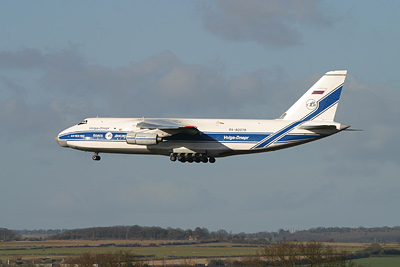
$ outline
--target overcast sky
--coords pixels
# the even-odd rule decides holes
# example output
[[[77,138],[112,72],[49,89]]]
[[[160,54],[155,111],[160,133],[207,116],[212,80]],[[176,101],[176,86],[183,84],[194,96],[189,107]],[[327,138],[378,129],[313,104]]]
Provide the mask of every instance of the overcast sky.
[[[276,231],[280,229],[306,229],[320,226],[358,227],[395,226],[400,224],[400,181],[399,174],[400,88],[399,62],[400,32],[399,1],[344,1],[291,0],[193,1],[182,0],[160,1],[0,1],[0,132],[0,227],[12,229],[50,229],[121,225],[159,226],[185,229],[199,226],[214,231],[221,229],[234,232]],[[255,118],[260,119],[277,118],[325,72],[347,68],[348,74],[335,120],[363,132],[344,132],[310,144],[275,152],[218,159],[216,164],[193,164],[171,163],[169,157],[103,154],[100,163],[91,159],[92,154],[60,147],[53,139],[62,130],[92,116],[133,117]]]

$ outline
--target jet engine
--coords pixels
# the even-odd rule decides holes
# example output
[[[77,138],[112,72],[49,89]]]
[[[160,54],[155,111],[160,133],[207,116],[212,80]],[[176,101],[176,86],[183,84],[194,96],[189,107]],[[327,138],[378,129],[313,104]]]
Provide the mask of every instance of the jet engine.
[[[126,136],[126,141],[128,144],[147,145],[154,145],[159,143],[162,139],[163,138],[159,137],[157,133],[139,132],[128,132]]]

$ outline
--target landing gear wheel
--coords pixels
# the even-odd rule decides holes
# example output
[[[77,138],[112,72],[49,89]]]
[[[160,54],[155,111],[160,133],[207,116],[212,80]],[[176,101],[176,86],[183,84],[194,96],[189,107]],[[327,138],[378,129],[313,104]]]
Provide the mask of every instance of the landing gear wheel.
[[[185,154],[182,153],[178,155],[178,160],[183,163],[187,161],[186,160]]]
[[[172,161],[176,161],[177,159],[177,155],[173,153],[170,155],[170,160]]]
[[[193,160],[197,163],[200,163],[201,161],[201,159],[202,155],[197,153],[196,153],[193,158],[195,159]]]
[[[210,157],[209,160],[210,163],[215,163],[216,159],[214,157]]]
[[[102,158],[97,154],[96,154],[92,156],[92,158],[94,161],[98,161]]]

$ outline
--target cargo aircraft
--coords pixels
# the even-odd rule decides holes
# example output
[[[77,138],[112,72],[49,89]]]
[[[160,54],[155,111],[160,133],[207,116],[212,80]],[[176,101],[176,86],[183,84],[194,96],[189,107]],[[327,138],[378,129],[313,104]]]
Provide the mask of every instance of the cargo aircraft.
[[[85,151],[94,152],[92,159],[96,161],[100,160],[99,153],[151,154],[169,156],[171,161],[214,163],[218,157],[273,151],[299,145],[326,137],[339,132],[348,128],[350,126],[333,121],[335,116],[347,71],[343,70],[327,72],[299,99],[285,112],[279,118],[270,120],[260,119],[204,119],[170,118],[87,118],[78,124],[63,131],[56,136],[56,141],[60,146]]]

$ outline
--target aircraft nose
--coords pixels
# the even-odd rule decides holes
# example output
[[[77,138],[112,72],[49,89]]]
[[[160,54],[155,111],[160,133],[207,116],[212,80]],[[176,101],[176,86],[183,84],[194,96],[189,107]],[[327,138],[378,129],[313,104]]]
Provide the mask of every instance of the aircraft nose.
[[[66,140],[62,140],[58,137],[60,136],[58,134],[55,138],[55,141],[62,147],[68,147],[67,142]]]

